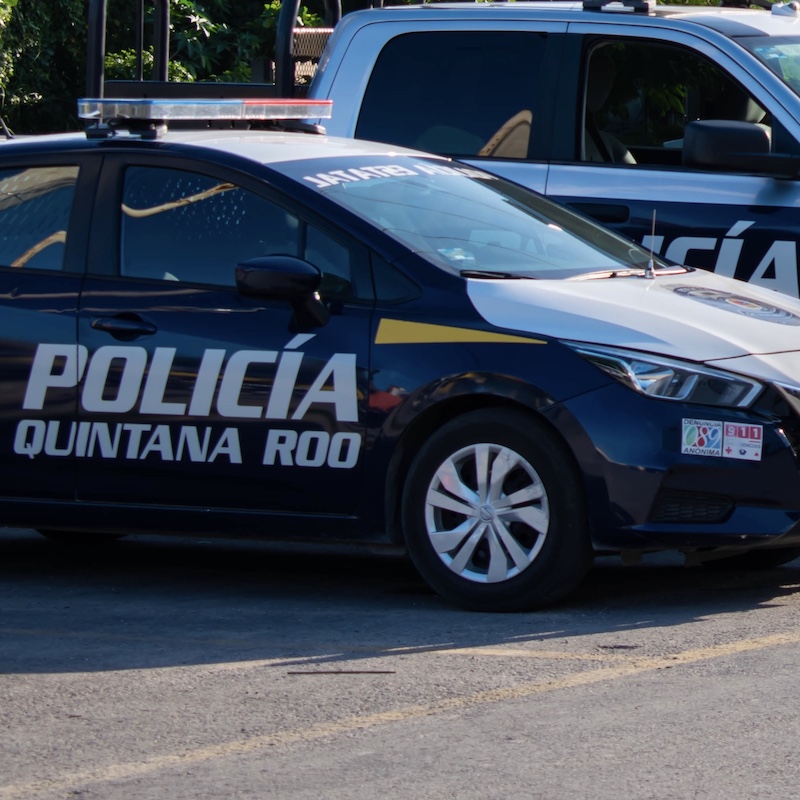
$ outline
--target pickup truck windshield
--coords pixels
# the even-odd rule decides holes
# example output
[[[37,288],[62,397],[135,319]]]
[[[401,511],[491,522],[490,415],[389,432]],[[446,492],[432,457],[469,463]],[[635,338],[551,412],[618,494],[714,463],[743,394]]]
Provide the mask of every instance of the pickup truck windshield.
[[[645,268],[650,256],[644,249],[533,192],[472,167],[455,162],[399,156],[366,159],[362,157],[308,162],[286,162],[272,166],[315,188],[331,200],[352,211],[441,268],[469,275],[563,279],[591,274],[615,277]],[[656,268],[666,265],[656,261]]]
[[[800,95],[800,36],[784,37],[768,36],[763,37],[743,37],[736,40],[752,53],[796,92]]]

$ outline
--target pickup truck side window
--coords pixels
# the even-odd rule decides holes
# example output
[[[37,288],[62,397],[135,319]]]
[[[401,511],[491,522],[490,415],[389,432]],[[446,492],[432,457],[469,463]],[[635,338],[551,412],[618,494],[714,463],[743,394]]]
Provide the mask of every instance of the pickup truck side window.
[[[367,88],[356,130],[356,138],[371,139],[456,156],[483,156],[503,158],[525,158],[528,152],[534,96],[545,43],[545,35],[533,32],[493,31],[429,31],[400,35],[389,41],[378,57]]]
[[[583,121],[579,160],[637,165],[664,165],[681,166],[684,131],[688,123],[694,120],[734,120],[759,124],[771,135],[771,121],[765,109],[725,72],[709,60],[685,48],[642,41],[618,39],[595,44],[588,53],[584,80],[583,105],[580,117]]]
[[[62,270],[67,231],[78,174],[78,166],[43,166],[0,170],[0,266],[16,268]]]

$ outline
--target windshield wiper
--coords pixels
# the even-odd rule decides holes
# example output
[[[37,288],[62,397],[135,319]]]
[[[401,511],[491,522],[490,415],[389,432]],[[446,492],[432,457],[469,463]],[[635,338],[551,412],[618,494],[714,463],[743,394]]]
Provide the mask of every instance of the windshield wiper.
[[[646,268],[626,268],[624,269],[613,269],[599,270],[569,277],[564,280],[575,281],[625,277],[649,277]],[[669,266],[667,267],[659,267],[654,271],[653,276],[662,275],[682,274],[690,270],[682,266]]]
[[[641,267],[636,269],[615,269],[599,270],[572,276],[565,279],[569,281],[577,281],[624,277],[643,277],[646,271]]]
[[[497,271],[470,269],[460,270],[460,276],[467,278],[490,279],[533,279],[530,275],[512,273]]]

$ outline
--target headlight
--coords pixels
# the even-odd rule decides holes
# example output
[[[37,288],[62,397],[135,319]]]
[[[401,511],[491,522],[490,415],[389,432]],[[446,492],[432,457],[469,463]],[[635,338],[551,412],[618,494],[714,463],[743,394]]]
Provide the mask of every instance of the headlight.
[[[638,392],[657,398],[697,404],[731,407],[748,407],[762,390],[762,384],[751,378],[687,362],[621,349],[589,345],[573,342],[563,342],[580,355],[611,376]]]

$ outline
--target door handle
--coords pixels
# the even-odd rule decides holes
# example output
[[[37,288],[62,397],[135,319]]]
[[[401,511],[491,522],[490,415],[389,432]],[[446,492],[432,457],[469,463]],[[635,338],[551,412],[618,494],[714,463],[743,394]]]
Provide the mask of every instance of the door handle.
[[[92,320],[91,325],[92,329],[106,332],[116,339],[124,341],[129,341],[142,336],[148,336],[156,333],[158,329],[156,325],[143,319],[136,314],[129,314],[110,317],[97,317]]]

